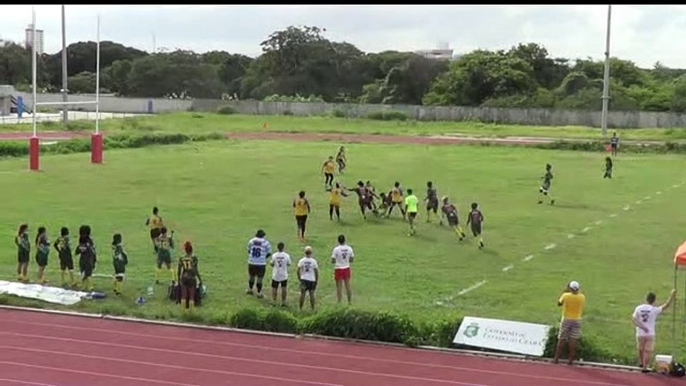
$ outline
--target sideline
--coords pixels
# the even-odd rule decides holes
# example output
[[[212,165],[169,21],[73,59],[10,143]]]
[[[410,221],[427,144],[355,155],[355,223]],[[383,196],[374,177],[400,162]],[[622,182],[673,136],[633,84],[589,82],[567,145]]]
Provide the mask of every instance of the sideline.
[[[451,354],[502,360],[543,363],[552,363],[551,359],[521,355],[480,351],[464,349],[446,348],[420,345],[415,348],[399,343],[380,342],[325,336],[314,334],[291,334],[232,328],[231,327],[211,326],[200,324],[154,320],[129,317],[71,311],[65,311],[6,305],[0,305],[0,309],[16,311],[40,313],[67,316],[145,324],[216,331],[294,339],[308,339],[362,344],[372,346],[400,348],[409,350],[414,349],[441,352]],[[640,372],[640,367],[604,363],[579,361],[576,366],[602,369],[606,370],[632,372]]]

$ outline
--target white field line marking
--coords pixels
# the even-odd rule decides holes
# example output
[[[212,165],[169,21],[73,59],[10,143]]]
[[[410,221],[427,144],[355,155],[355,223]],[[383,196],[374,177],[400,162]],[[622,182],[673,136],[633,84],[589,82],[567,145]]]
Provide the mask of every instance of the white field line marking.
[[[623,210],[626,211],[630,210],[632,208],[628,205],[627,205],[623,207]]]
[[[506,272],[514,268],[514,265],[509,265],[503,268],[502,269],[503,272]]]
[[[637,205],[640,205],[642,202],[642,200],[638,200],[634,203]]]
[[[659,195],[663,194],[662,193],[661,191],[658,191],[654,194]]]
[[[671,186],[673,187],[671,188],[676,188],[680,186],[676,184],[675,184]]]
[[[603,222],[602,220],[598,220],[597,222],[596,220],[594,224],[597,226],[602,224]]]
[[[572,239],[576,236],[573,234],[568,234],[567,237],[568,239]]]
[[[551,250],[554,249],[557,245],[554,243],[552,243],[548,245],[543,249],[547,250]]]
[[[588,227],[588,226],[582,229],[582,233],[585,233],[591,230],[592,228],[593,227]]]
[[[614,213],[609,216],[612,218],[614,218],[618,216],[616,213]]]
[[[650,200],[651,200],[652,197],[651,196],[648,196],[644,197],[644,199],[645,201]]]
[[[533,259],[534,257],[534,255],[532,254],[530,255],[529,255],[523,258],[523,261],[527,262]]]
[[[458,296],[461,296],[466,294],[478,288],[487,283],[487,280],[483,280],[465,289],[461,290],[458,294]]]

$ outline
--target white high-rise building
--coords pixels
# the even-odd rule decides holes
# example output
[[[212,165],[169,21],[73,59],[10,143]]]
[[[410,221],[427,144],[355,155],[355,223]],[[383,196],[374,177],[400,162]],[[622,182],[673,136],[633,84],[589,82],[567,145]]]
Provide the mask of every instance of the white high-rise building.
[[[41,56],[44,52],[44,34],[43,30],[36,29],[36,53]],[[28,50],[32,47],[34,39],[33,38],[33,25],[30,23],[25,31],[25,46]]]
[[[447,59],[449,60],[453,58],[453,49],[449,48],[448,43],[439,43],[436,49],[420,50],[416,51],[415,53],[429,59]]]

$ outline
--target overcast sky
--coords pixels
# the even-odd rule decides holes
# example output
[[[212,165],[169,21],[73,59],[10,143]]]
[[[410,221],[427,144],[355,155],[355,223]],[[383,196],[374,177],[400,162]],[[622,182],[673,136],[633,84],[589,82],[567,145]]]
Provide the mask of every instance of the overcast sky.
[[[507,48],[520,42],[537,42],[543,44],[554,57],[583,58],[590,56],[600,60],[604,54],[607,6],[597,5],[571,6],[258,6],[87,6],[67,5],[67,43],[96,39],[96,14],[101,13],[101,39],[114,41],[148,51],[152,50],[154,33],[157,48],[182,48],[197,51],[222,50],[254,56],[260,53],[259,43],[272,32],[293,25],[311,25],[327,28],[326,36],[333,40],[350,42],[367,53],[385,50],[413,50],[433,48],[442,42],[448,43],[458,54],[478,48],[493,49]],[[686,5],[669,6],[613,6],[611,55],[631,60],[643,67],[652,67],[657,60],[668,66],[686,68]],[[31,21],[31,6],[0,5],[0,39],[23,41],[25,28]],[[45,30],[45,50],[49,53],[58,52],[61,46],[60,5],[40,5],[36,6],[37,28]]]

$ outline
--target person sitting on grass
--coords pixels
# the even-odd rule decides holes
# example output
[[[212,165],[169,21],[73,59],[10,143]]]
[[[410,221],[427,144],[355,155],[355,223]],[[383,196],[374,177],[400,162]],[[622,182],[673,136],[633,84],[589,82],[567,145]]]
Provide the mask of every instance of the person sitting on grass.
[[[112,248],[114,273],[113,288],[115,295],[119,296],[121,294],[123,287],[123,282],[125,278],[126,266],[128,263],[128,258],[126,253],[123,248],[121,234],[117,233],[113,235]]]
[[[184,310],[188,310],[193,311],[195,308],[197,287],[202,286],[202,281],[198,267],[198,259],[193,253],[193,247],[190,241],[186,241],[184,244],[185,255],[179,260],[177,275],[179,279],[180,289],[181,291],[180,302]]]

